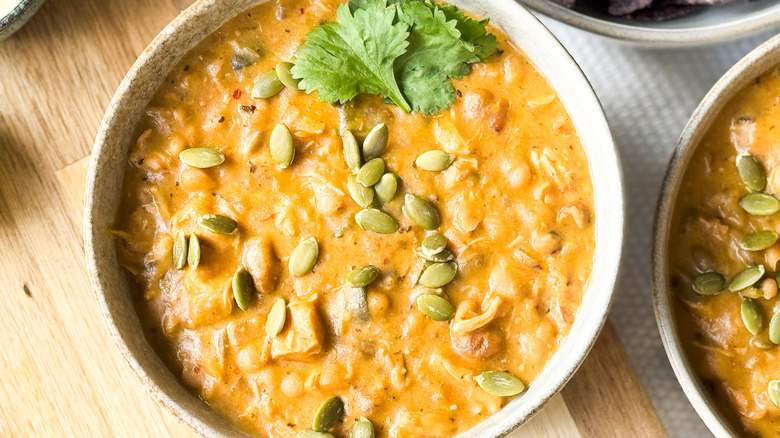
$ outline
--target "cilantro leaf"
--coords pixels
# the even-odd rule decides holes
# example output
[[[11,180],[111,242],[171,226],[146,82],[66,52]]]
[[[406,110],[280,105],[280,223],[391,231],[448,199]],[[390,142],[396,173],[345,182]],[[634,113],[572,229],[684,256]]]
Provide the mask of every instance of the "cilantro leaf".
[[[454,6],[437,4],[429,0],[352,0],[338,8],[338,23],[330,23],[317,27],[307,35],[306,42],[297,52],[293,75],[302,79],[301,87],[308,92],[319,90],[321,101],[344,102],[361,93],[384,95],[408,113],[412,110],[433,114],[449,107],[455,100],[455,88],[448,80],[461,78],[471,71],[470,64],[483,61],[497,49],[497,39],[486,31],[487,20],[477,21],[468,17]],[[361,69],[377,69],[371,73]],[[401,33],[405,44],[400,44]],[[386,42],[381,38],[393,38]]]
[[[386,96],[408,113],[411,109],[399,88],[395,76],[394,61],[405,52],[408,45],[408,24],[396,20],[396,8],[387,6],[383,0],[375,0],[366,3],[364,8],[352,12],[346,3],[337,8],[338,23],[325,23],[315,28],[307,34],[305,44],[298,49],[292,72],[294,77],[301,80],[299,87],[308,93],[317,90],[321,100],[329,102],[345,102],[360,94],[373,94]]]

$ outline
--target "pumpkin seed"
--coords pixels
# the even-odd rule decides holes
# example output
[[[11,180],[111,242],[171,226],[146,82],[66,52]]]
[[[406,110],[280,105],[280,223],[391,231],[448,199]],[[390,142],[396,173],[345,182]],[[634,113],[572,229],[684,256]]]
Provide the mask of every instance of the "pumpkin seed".
[[[325,432],[319,432],[309,429],[302,431],[301,438],[335,438],[335,436],[329,433]]]
[[[450,250],[445,249],[445,250],[431,256],[427,256],[421,251],[414,250],[415,254],[424,259],[433,262],[441,263],[450,261],[454,259],[454,255]]]
[[[747,288],[748,287],[752,286],[762,278],[765,273],[765,269],[763,265],[755,265],[757,266],[752,266],[745,269],[736,275],[731,281],[728,286],[729,291],[736,292]]]
[[[767,182],[765,170],[763,166],[753,155],[745,154],[737,155],[736,163],[739,175],[746,187],[755,192],[763,191]]]
[[[247,310],[255,293],[255,288],[253,279],[250,273],[245,268],[240,268],[234,274],[232,282],[232,286],[234,298],[240,309]]]
[[[266,334],[271,338],[275,337],[283,330],[286,320],[286,312],[287,314],[286,301],[282,298],[277,298],[277,299],[272,306],[267,316],[265,327]]]
[[[748,251],[759,251],[767,249],[776,243],[778,239],[778,235],[776,232],[768,230],[764,230],[751,233],[744,236],[740,243],[741,248]]]
[[[368,321],[371,316],[368,306],[366,291],[364,287],[356,287],[346,286],[344,291],[345,295],[345,306],[347,311],[349,311],[353,319],[361,323]]]
[[[293,68],[293,63],[287,62],[280,62],[275,66],[275,71],[280,81],[284,86],[289,87],[293,89],[297,89],[301,80],[293,78],[291,71],[292,66]]]
[[[452,319],[455,314],[455,308],[451,303],[441,296],[433,294],[422,294],[417,299],[417,306],[421,312],[430,318],[436,321],[446,321]]]
[[[419,279],[419,283],[424,286],[430,288],[439,288],[451,282],[454,278],[457,272],[457,265],[453,262],[446,262],[444,263],[433,263],[425,269]]]
[[[369,208],[362,210],[355,215],[355,220],[362,229],[381,234],[387,234],[394,233],[398,227],[397,221],[388,214],[376,209]]]
[[[385,203],[390,202],[395,197],[398,186],[398,180],[396,175],[392,173],[385,173],[380,179],[378,183],[373,187],[376,192],[377,197],[380,202]]]
[[[206,215],[202,217],[200,221],[202,226],[211,232],[216,234],[229,235],[235,233],[238,227],[237,222],[231,218],[220,214],[214,215]]]
[[[186,235],[182,231],[178,231],[176,235],[173,242],[172,256],[173,260],[173,267],[178,270],[184,269],[187,265],[187,261],[188,243]]]
[[[319,248],[317,240],[313,237],[310,237],[299,243],[290,256],[288,265],[289,271],[293,276],[298,277],[302,276],[310,272],[314,266],[318,258],[319,252]]]
[[[384,123],[380,123],[373,128],[366,137],[363,143],[362,150],[364,160],[369,161],[382,155],[386,147],[389,135],[388,128]]]
[[[776,312],[773,316],[770,321],[768,331],[769,340],[776,345],[780,345],[780,312]]]
[[[490,394],[504,397],[513,396],[521,393],[525,390],[525,386],[521,380],[509,373],[501,371],[486,371],[476,377],[476,381],[481,388]]]
[[[726,284],[726,280],[724,276],[717,272],[707,272],[697,276],[694,280],[692,287],[695,292],[701,295],[709,296],[712,295],[716,295],[722,292],[725,288]]]
[[[341,137],[342,137],[344,159],[347,166],[353,173],[359,172],[361,165],[361,153],[356,139],[350,130],[345,130]]]
[[[768,386],[768,394],[770,399],[776,406],[780,407],[780,380],[771,380]]]
[[[410,194],[406,194],[403,209],[404,214],[413,222],[417,225],[425,229],[431,230],[437,228],[440,223],[440,219],[439,214],[436,208],[430,201],[418,196]]]
[[[354,425],[349,434],[349,438],[374,438],[374,428],[373,424],[369,420],[362,416]]]
[[[293,162],[295,151],[292,134],[285,124],[278,124],[271,133],[269,142],[271,155],[275,162],[282,168],[286,168]]]
[[[326,432],[342,419],[344,412],[344,404],[341,398],[337,396],[332,396],[322,403],[315,415],[313,422],[313,430],[320,432]]]
[[[431,257],[441,252],[446,248],[447,242],[446,237],[442,234],[437,232],[426,237],[423,241],[421,245],[421,250],[423,254],[427,257]]]
[[[359,183],[366,187],[371,187],[379,182],[384,173],[385,167],[385,163],[383,159],[379,158],[374,158],[363,165],[358,172],[356,178]]]
[[[187,262],[189,266],[193,269],[197,268],[199,264],[201,256],[201,249],[199,239],[197,235],[193,233],[189,239],[189,245],[187,256]]]
[[[179,159],[188,166],[202,169],[214,167],[222,164],[225,160],[225,156],[219,151],[213,148],[204,147],[187,148],[179,153]]]
[[[760,308],[756,302],[749,298],[745,298],[742,302],[740,309],[741,317],[745,328],[754,336],[758,334],[762,328],[763,324],[763,319]]]
[[[347,182],[347,188],[349,193],[352,198],[360,207],[365,208],[372,204],[375,192],[374,188],[364,186],[358,182],[355,175],[349,175]]]
[[[251,94],[252,98],[269,98],[280,92],[284,87],[284,85],[279,78],[275,70],[271,70],[257,78],[254,84]]]
[[[377,278],[379,271],[375,266],[369,265],[364,265],[355,269],[347,276],[347,283],[353,287],[363,287],[367,286]]]
[[[455,158],[455,155],[439,150],[432,150],[425,152],[418,156],[415,161],[415,165],[419,168],[428,171],[432,171],[436,172],[445,170],[451,165]]]
[[[771,195],[760,193],[751,193],[742,198],[739,202],[739,205],[748,213],[752,215],[763,216],[774,214],[780,209],[780,200]]]

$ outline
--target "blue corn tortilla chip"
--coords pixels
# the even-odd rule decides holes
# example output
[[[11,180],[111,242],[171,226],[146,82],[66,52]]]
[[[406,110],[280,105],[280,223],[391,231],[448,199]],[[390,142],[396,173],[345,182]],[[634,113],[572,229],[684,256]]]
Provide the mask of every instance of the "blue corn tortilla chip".
[[[652,5],[653,0],[609,0],[609,4],[607,12],[611,15],[616,16],[622,16],[631,14],[642,9],[644,9]]]

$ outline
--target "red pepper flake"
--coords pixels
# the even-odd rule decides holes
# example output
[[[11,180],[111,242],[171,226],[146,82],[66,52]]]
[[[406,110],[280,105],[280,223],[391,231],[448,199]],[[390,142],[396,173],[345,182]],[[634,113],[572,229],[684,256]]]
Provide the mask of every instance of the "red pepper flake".
[[[299,10],[299,14],[302,15],[306,12],[305,11],[304,8],[300,8]]]
[[[193,368],[193,373],[198,374],[200,371],[200,367],[197,365],[196,364]]]
[[[242,90],[238,89],[237,89],[233,92],[232,97],[235,99],[240,99],[243,93]]]

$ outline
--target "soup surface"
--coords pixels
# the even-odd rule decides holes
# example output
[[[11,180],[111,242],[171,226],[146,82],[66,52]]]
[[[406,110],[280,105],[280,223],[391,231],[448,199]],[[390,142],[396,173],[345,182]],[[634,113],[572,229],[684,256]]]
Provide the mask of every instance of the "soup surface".
[[[546,80],[495,28],[499,50],[455,83],[458,98],[449,108],[434,115],[407,113],[375,96],[362,96],[339,106],[318,101],[317,96],[289,87],[266,99],[251,97],[254,80],[282,61],[290,61],[312,26],[336,19],[337,0],[282,0],[262,4],[234,18],[192,50],[168,76],[151,102],[131,148],[116,229],[118,258],[134,279],[136,308],[149,340],[181,380],[239,428],[264,437],[292,437],[309,428],[320,404],[334,394],[343,400],[345,414],[329,432],[344,437],[360,416],[372,421],[378,437],[447,437],[466,430],[498,411],[509,400],[482,390],[477,379],[485,371],[507,371],[526,384],[531,383],[569,333],[590,275],[594,252],[593,192],[587,157],[567,112]],[[348,184],[352,172],[345,162],[341,135],[349,128],[361,142],[376,125],[384,123],[388,129],[388,144],[382,154],[387,171],[397,175],[397,192],[390,201],[373,205],[397,221],[397,230],[384,235],[366,230],[354,219],[362,209],[350,195]],[[437,231],[445,236],[452,262],[435,264],[419,256],[423,239],[432,234],[403,212],[411,194],[422,198],[439,213]],[[268,150],[271,133],[280,122],[291,130],[295,153],[291,164],[284,169]],[[184,149],[210,147],[223,153],[225,162],[207,169],[188,166],[178,156]],[[429,150],[447,151],[452,163],[442,171],[429,171],[416,157]],[[200,262],[183,264],[177,236],[198,236]],[[344,285],[352,270],[366,264],[378,269],[378,277],[366,286]],[[224,215],[237,223],[237,230],[223,235],[203,224],[211,215]],[[256,291],[237,300],[235,272],[246,269]],[[453,309],[434,299],[418,305],[420,295],[444,297]],[[283,311],[267,324],[272,306],[282,300]],[[435,287],[453,267],[458,270],[451,282]],[[432,265],[448,265],[424,278]],[[313,242],[316,264],[308,267]],[[249,50],[252,63],[242,62]]]
[[[780,88],[780,75],[774,69],[744,89],[722,110],[697,148],[686,172],[675,206],[669,245],[671,282],[680,334],[692,363],[715,402],[745,436],[771,437],[780,435],[780,410],[770,396],[770,382],[780,378],[780,350],[776,346],[780,341],[780,317],[772,319],[780,309],[776,282],[780,249],[776,234],[780,229],[780,219],[774,199],[780,192]]]

